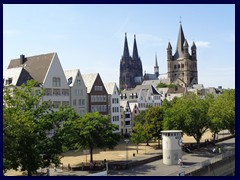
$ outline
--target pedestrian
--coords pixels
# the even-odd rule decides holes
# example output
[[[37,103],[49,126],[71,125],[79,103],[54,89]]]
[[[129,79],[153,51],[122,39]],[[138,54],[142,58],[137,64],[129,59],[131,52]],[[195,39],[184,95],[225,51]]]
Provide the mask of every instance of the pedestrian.
[[[214,147],[212,150],[213,154],[214,153],[216,152],[216,148]]]
[[[221,147],[219,147],[218,150],[219,154],[221,154]]]
[[[93,168],[93,162],[91,160],[90,165],[90,170],[94,169]]]
[[[82,162],[82,171],[84,171],[84,162]]]
[[[71,167],[69,163],[68,165],[68,171],[72,170],[71,169]]]
[[[179,157],[178,163],[179,167],[182,167],[183,163],[182,159],[180,158]]]
[[[51,169],[47,168],[47,176],[50,176],[50,170]]]

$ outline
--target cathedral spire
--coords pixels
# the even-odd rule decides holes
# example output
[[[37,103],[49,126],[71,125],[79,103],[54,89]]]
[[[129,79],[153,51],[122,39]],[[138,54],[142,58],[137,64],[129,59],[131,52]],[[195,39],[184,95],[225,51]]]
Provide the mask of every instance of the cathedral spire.
[[[123,57],[129,57],[129,52],[127,38],[127,34],[125,31],[125,39],[124,46]]]
[[[157,57],[157,53],[155,53],[155,66],[157,67],[158,66]]]
[[[155,60],[154,73],[156,77],[157,79],[159,75],[159,68],[157,60],[157,52],[155,55]]]
[[[181,20],[180,22],[180,26],[178,36],[177,46],[176,51],[180,52],[179,53],[183,50],[183,46],[185,39],[182,27]]]
[[[138,53],[137,45],[136,40],[136,36],[134,33],[134,39],[133,52],[133,56],[132,54],[133,59],[137,59],[136,60],[139,58]]]

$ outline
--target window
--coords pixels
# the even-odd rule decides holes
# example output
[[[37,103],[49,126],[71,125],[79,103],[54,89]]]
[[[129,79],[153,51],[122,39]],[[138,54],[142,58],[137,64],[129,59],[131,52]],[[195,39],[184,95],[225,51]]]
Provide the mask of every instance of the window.
[[[62,95],[65,96],[69,96],[69,90],[67,89],[62,89]]]
[[[76,99],[73,99],[73,105],[76,106]]]
[[[62,101],[62,106],[68,106],[69,105],[69,101]]]
[[[61,81],[59,77],[53,77],[53,87],[60,87],[61,85],[60,81]]]
[[[91,102],[106,102],[106,100],[107,100],[105,95],[92,95],[91,98]]]
[[[178,68],[176,67],[178,66],[174,65],[174,69]]]
[[[125,121],[125,125],[130,125],[130,121]]]
[[[95,91],[102,91],[103,90],[103,86],[95,86],[94,89],[95,87]]]
[[[184,68],[184,64],[181,64],[181,68]]]
[[[75,89],[75,95],[80,95],[81,92],[80,89]]]
[[[130,118],[130,114],[125,114],[125,118]]]
[[[12,84],[12,78],[8,78],[6,81],[6,85],[8,85]]]
[[[105,105],[92,105],[91,108],[91,112],[98,112],[96,111],[101,112],[106,112],[107,110],[107,106]]]
[[[48,88],[46,88],[45,93],[46,96],[52,96],[52,89]]]
[[[81,85],[81,80],[77,80],[77,85]]]
[[[60,93],[60,89],[53,89],[53,96],[60,96],[61,94]]]
[[[180,68],[180,64],[178,64],[178,68]]]
[[[59,108],[61,102],[59,101],[53,101],[53,107],[55,108]]]

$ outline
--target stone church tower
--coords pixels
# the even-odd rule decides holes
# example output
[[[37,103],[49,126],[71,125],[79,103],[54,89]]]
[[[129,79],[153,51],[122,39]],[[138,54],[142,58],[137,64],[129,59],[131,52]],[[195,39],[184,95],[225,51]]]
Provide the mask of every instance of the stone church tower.
[[[171,83],[179,84],[180,85],[184,87],[186,87],[184,86],[190,87],[194,84],[198,84],[198,78],[197,63],[196,46],[194,42],[191,48],[191,56],[189,53],[189,46],[187,40],[185,39],[183,31],[181,21],[180,23],[180,27],[179,31],[177,44],[176,51],[174,55],[172,55],[172,47],[169,41],[167,51],[168,76],[168,79],[169,77]]]
[[[140,58],[138,54],[138,52],[136,40],[136,36],[134,34],[134,39],[133,52],[132,57],[130,56],[128,46],[127,38],[127,34],[125,32],[125,37],[123,54],[120,63],[120,72],[119,85],[120,89],[129,89],[133,88],[137,85],[142,83],[142,79],[143,75],[142,70],[142,63]]]

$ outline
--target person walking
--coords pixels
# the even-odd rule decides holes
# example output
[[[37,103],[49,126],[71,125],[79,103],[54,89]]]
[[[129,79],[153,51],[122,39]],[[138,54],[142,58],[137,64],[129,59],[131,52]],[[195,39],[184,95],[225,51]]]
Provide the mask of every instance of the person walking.
[[[183,166],[183,162],[181,158],[179,158],[178,163],[179,167],[182,167]]]

